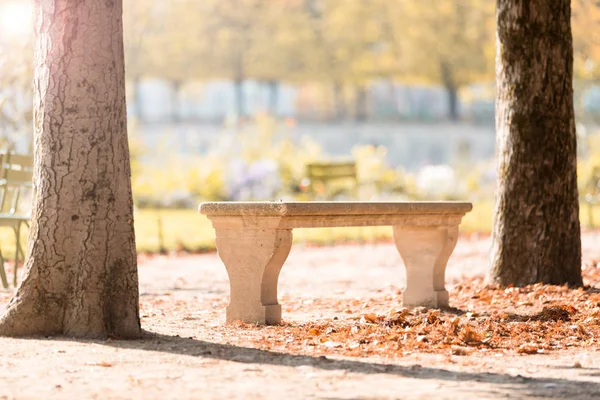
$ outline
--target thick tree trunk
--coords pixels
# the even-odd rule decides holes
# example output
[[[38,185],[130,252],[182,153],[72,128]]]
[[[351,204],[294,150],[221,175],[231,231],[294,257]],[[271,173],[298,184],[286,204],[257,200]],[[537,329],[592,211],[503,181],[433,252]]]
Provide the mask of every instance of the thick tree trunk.
[[[490,278],[501,284],[525,285],[540,282],[555,284],[581,285],[581,252],[578,197],[576,177],[576,140],[574,120],[572,78],[573,54],[570,20],[570,0],[497,0],[497,110],[496,114],[497,136],[497,165],[498,179],[494,215]]]
[[[0,335],[61,335],[97,338],[112,336],[124,338],[138,337],[141,333],[138,308],[138,281],[132,211],[129,152],[127,144],[121,0],[101,1],[92,0],[64,1],[35,0],[36,15],[35,82],[35,152],[33,209],[24,278],[0,322]]]

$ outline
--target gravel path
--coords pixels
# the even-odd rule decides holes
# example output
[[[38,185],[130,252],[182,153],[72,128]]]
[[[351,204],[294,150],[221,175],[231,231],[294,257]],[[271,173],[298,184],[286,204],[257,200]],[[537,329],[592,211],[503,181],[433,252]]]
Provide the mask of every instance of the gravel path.
[[[221,326],[229,289],[225,270],[215,253],[195,256],[139,258],[142,326],[151,333],[144,341],[78,341],[59,339],[0,339],[3,356],[0,360],[0,399],[79,398],[209,399],[300,398],[343,399],[432,398],[442,399],[531,398],[600,398],[600,352],[562,351],[544,355],[457,356],[428,354],[411,354],[399,359],[350,358],[298,355],[241,346],[217,328]],[[343,300],[378,298],[394,294],[403,286],[404,276],[399,256],[392,244],[368,245],[361,246],[339,246],[324,248],[294,246],[280,277],[280,295],[285,320],[293,322],[334,318],[339,310],[329,310],[314,306],[315,299],[334,298]],[[450,286],[464,276],[485,274],[490,239],[461,239],[449,263],[447,280]],[[584,261],[600,260],[600,235],[589,233],[583,237]],[[176,312],[179,306],[189,311],[184,319]],[[11,293],[1,292],[0,303],[7,302]]]

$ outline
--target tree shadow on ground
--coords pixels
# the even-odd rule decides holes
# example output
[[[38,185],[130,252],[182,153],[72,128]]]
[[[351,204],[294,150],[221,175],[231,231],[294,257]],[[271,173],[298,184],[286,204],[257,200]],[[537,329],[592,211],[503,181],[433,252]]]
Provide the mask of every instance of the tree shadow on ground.
[[[366,374],[386,374],[415,379],[432,379],[456,382],[480,382],[495,385],[500,393],[515,394],[519,397],[526,396],[548,398],[568,398],[575,397],[593,398],[600,397],[600,382],[551,378],[525,377],[526,376],[484,372],[478,373],[448,370],[442,368],[424,367],[417,364],[409,366],[368,362],[361,360],[335,359],[323,356],[299,355],[212,342],[176,336],[170,336],[144,331],[144,339],[131,341],[107,341],[103,344],[119,348],[160,352],[249,364],[262,364],[291,367],[308,366],[318,369],[329,371],[341,370],[349,373]],[[477,385],[467,389],[478,393]]]

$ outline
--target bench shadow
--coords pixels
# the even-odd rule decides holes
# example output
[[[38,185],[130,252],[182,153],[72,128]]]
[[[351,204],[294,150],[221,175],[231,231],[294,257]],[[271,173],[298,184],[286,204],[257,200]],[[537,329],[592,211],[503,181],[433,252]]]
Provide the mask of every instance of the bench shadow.
[[[561,398],[577,396],[600,396],[600,382],[549,378],[536,378],[498,373],[454,371],[441,368],[425,367],[417,364],[409,366],[343,359],[334,359],[323,356],[300,355],[212,342],[190,338],[166,335],[145,331],[143,340],[124,341],[120,340],[110,340],[103,343],[116,348],[133,349],[213,359],[248,364],[262,364],[291,367],[307,366],[327,371],[343,370],[350,373],[365,374],[387,374],[416,379],[435,379],[456,382],[479,382],[497,385],[499,390],[511,392],[519,396],[528,396],[548,398]],[[478,391],[475,386],[472,391]]]

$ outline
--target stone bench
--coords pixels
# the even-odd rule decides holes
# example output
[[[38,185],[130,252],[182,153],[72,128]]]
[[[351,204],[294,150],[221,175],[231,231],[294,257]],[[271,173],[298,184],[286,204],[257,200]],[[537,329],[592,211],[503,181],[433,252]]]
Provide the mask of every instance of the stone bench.
[[[302,228],[365,226],[392,226],[395,244],[406,266],[406,288],[403,294],[403,302],[405,306],[443,307],[448,305],[448,293],[445,289],[445,271],[447,262],[456,244],[459,225],[463,216],[472,209],[471,203],[457,202],[209,202],[200,204],[199,211],[210,219],[215,230],[218,254],[226,267],[230,282],[230,302],[226,312],[226,322],[240,320],[248,323],[267,324],[281,323],[281,308],[277,296],[278,276],[292,246],[292,228]]]

